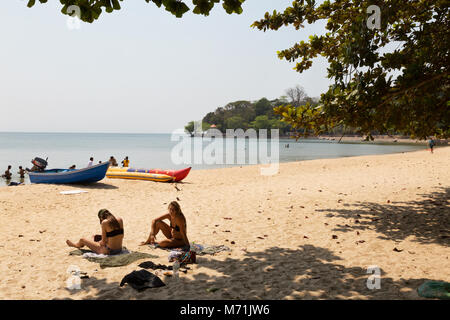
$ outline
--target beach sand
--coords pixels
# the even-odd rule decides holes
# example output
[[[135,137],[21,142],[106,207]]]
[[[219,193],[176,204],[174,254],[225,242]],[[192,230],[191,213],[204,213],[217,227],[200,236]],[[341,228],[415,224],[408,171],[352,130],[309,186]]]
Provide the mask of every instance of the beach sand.
[[[432,154],[426,150],[408,153],[306,161],[280,164],[280,172],[273,176],[262,176],[258,165],[220,169],[192,171],[183,183],[176,184],[108,179],[91,186],[33,185],[0,188],[0,299],[419,299],[416,288],[426,280],[450,280],[450,213],[449,209],[450,177],[449,165],[450,147],[441,147]],[[160,276],[167,286],[138,292],[129,286],[119,287],[120,280],[131,271],[141,269],[137,266],[147,258],[123,267],[101,269],[98,264],[68,254],[73,249],[66,246],[66,238],[76,241],[81,237],[89,237],[100,232],[97,215],[98,209],[107,208],[115,215],[124,218],[125,237],[124,244],[128,249],[157,255],[153,262],[169,265],[166,251],[138,246],[147,237],[152,219],[167,212],[167,203],[178,198],[187,220],[189,240],[201,244],[228,246],[232,251],[198,257],[197,263],[177,281],[168,276]],[[77,266],[90,277],[82,280],[80,291],[66,289],[67,269],[72,265]],[[380,289],[367,289],[368,266],[379,266],[381,273]],[[76,195],[60,195],[60,191],[82,189],[89,192]]]

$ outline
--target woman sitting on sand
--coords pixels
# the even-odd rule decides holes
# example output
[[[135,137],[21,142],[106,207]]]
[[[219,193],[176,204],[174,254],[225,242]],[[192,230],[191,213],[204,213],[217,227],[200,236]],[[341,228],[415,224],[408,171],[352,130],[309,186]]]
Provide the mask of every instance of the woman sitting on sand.
[[[120,217],[116,218],[106,209],[101,209],[98,214],[100,221],[102,231],[102,235],[97,235],[93,237],[93,240],[88,240],[84,238],[80,239],[78,243],[74,243],[69,240],[66,241],[67,245],[71,247],[79,248],[79,249],[85,246],[89,247],[93,251],[98,254],[114,255],[120,253],[122,250],[122,243],[124,236],[123,221]]]
[[[169,211],[170,212],[157,218],[152,221],[151,230],[147,241],[141,243],[141,245],[152,244],[156,244],[161,247],[165,248],[169,248],[182,247],[189,245],[189,241],[187,237],[186,230],[186,221],[185,217],[182,212],[180,206],[176,201],[172,201],[168,207]],[[160,230],[167,239],[156,243],[156,236]],[[170,222],[170,226],[162,220],[168,219]]]

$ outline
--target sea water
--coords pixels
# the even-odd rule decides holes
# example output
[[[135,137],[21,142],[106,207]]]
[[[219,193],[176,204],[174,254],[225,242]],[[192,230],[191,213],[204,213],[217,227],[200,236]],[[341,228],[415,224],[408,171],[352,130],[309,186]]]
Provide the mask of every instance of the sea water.
[[[130,167],[141,168],[179,169],[191,166],[193,170],[226,167],[243,164],[237,162],[220,164],[206,164],[203,160],[198,163],[194,163],[195,152],[201,152],[212,141],[198,137],[192,138],[192,146],[196,143],[201,146],[200,151],[192,149],[192,160],[184,163],[174,162],[172,151],[179,141],[173,141],[170,134],[130,134],[108,133],[0,133],[0,173],[3,174],[8,165],[12,165],[13,181],[19,182],[18,167],[32,168],[31,160],[36,156],[48,160],[48,169],[57,168],[68,168],[74,164],[79,169],[87,166],[90,157],[94,157],[94,164],[107,161],[113,155],[119,164],[128,155],[130,162]],[[340,143],[336,141],[324,140],[304,139],[297,141],[293,139],[279,139],[279,162],[287,162],[326,158],[335,158],[356,156],[405,152],[423,149],[422,145],[358,143]],[[6,181],[0,178],[0,185],[4,186]],[[221,156],[226,160],[226,149]],[[267,150],[271,150],[269,141]],[[24,183],[30,183],[26,177]]]

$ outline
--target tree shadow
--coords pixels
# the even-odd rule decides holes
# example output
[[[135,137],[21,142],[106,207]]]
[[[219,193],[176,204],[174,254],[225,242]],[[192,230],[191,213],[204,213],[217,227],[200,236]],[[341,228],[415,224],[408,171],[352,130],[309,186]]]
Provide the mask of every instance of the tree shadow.
[[[230,300],[234,299],[247,300],[251,299],[260,300],[272,299],[276,300],[285,299],[418,299],[417,289],[426,279],[406,279],[394,280],[386,276],[380,268],[380,289],[369,289],[367,284],[374,282],[368,278],[374,275],[368,272],[367,266],[346,267],[338,262],[342,259],[328,249],[309,245],[303,245],[296,249],[274,247],[258,252],[246,252],[242,258],[228,257],[224,259],[217,259],[213,256],[198,256],[198,263],[195,274],[188,270],[188,276],[182,275],[178,281],[168,280],[165,287],[148,289],[139,293],[127,285],[121,289],[118,282],[108,282],[104,279],[88,278],[82,284],[83,289],[91,293],[84,299],[184,299],[188,300],[197,299],[211,300],[218,299]],[[219,253],[223,256],[227,253]]]
[[[400,202],[395,202],[383,204],[368,202],[360,202],[350,205],[344,205],[352,208],[336,209],[325,209],[315,210],[318,212],[326,212],[330,216],[337,216],[352,220],[352,226],[347,224],[338,226],[334,231],[348,232],[356,230],[360,230],[373,229],[380,234],[379,238],[387,240],[401,241],[410,236],[414,236],[416,242],[425,243],[436,243],[445,246],[450,246],[450,208],[449,204],[450,194],[450,188],[441,188],[442,191],[426,194],[422,194],[423,200]]]
[[[244,260],[228,258],[223,261],[211,260],[201,263],[204,267],[214,269],[222,273],[223,277],[215,279],[215,285],[224,287],[224,292],[220,298],[231,299],[348,299],[385,299],[389,296],[395,299],[411,299],[417,297],[416,288],[427,279],[410,279],[397,281],[387,277],[380,267],[381,276],[380,289],[369,289],[367,285],[368,279],[374,273],[368,273],[367,266],[361,267],[347,267],[338,263],[341,258],[328,249],[309,245],[304,245],[296,249],[273,247],[261,252],[246,253]],[[206,274],[199,274],[195,280],[209,280]],[[207,295],[201,297],[207,299]]]

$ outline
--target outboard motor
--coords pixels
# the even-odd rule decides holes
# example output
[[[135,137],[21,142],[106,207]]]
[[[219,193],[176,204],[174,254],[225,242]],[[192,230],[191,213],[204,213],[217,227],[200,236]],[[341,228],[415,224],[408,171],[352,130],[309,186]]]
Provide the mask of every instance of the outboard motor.
[[[45,160],[41,158],[37,157],[35,157],[31,162],[32,164],[41,170],[45,170],[48,164],[47,159],[48,161],[48,158]]]

